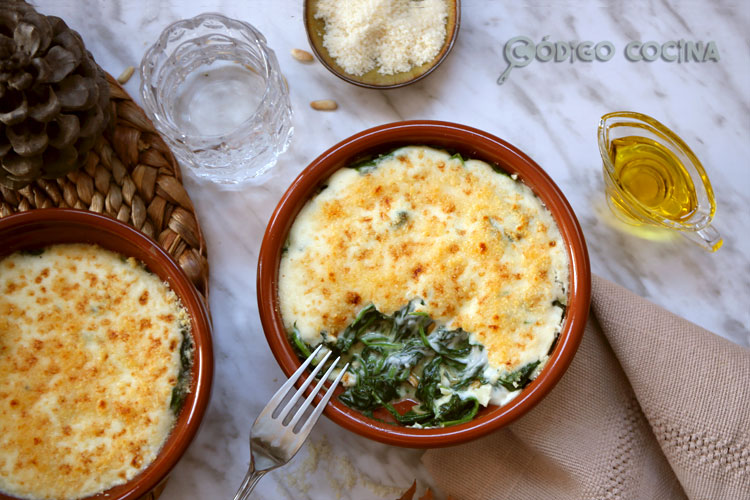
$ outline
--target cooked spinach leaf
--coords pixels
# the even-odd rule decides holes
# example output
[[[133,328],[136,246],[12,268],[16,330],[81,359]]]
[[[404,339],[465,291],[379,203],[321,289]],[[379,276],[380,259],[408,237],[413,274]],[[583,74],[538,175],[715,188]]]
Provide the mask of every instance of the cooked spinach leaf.
[[[498,382],[508,390],[513,391],[517,390],[525,386],[529,381],[530,377],[540,362],[538,359],[537,361],[528,363],[515,371],[499,379]]]
[[[393,228],[399,228],[403,226],[408,222],[409,216],[408,212],[404,211],[399,211],[396,215],[396,219],[392,224]]]
[[[451,159],[455,159],[461,162],[462,166],[464,164],[466,160],[464,159],[460,153],[455,153],[449,158]]]
[[[341,355],[350,361],[349,371],[354,377],[355,382],[344,390],[339,399],[346,405],[371,416],[376,409],[385,408],[399,424],[429,427],[455,425],[471,420],[478,412],[479,402],[473,391],[490,382],[485,379],[484,372],[488,365],[483,345],[471,343],[469,333],[459,328],[452,330],[436,324],[426,313],[414,310],[424,303],[418,298],[389,316],[380,312],[371,304],[362,309],[352,323],[333,339],[324,334],[324,345],[336,356]],[[525,366],[498,380],[497,384],[513,392],[527,383],[539,362]],[[304,359],[313,349],[302,340],[296,325],[289,334],[291,342],[300,357]],[[417,400],[418,404],[402,415],[392,404],[405,398]]]
[[[440,416],[442,419],[442,426],[456,425],[467,422],[474,418],[478,410],[479,404],[475,398],[466,399],[462,399],[457,395],[454,394],[449,401],[440,407]]]
[[[23,255],[34,256],[40,256],[45,252],[45,248],[43,247],[41,248],[37,248],[23,249],[18,252]]]
[[[306,359],[311,355],[311,350],[305,342],[301,338],[300,333],[295,324],[293,327],[293,332],[291,337],[293,342],[293,345],[299,356]]]
[[[437,356],[430,361],[429,363],[425,364],[419,384],[417,388],[416,395],[424,407],[431,407],[434,401],[438,399],[441,394],[439,388],[441,378],[440,369],[443,361],[443,357]]]
[[[374,156],[370,155],[365,157],[347,167],[357,170],[362,175],[368,174],[373,171],[378,166],[379,162],[387,158],[393,157],[394,151],[387,153]]]
[[[562,315],[564,316],[565,314],[567,309],[567,305],[561,302],[560,300],[556,299],[552,302],[553,307],[554,306],[556,306],[562,309]]]
[[[510,178],[510,174],[504,170],[496,164],[490,162],[489,164],[493,171],[498,174],[503,175]]]
[[[180,347],[180,367],[177,381],[172,390],[170,404],[170,408],[175,415],[179,415],[185,400],[190,390],[190,376],[194,347],[192,337],[188,326],[182,326],[181,331],[182,341]]]

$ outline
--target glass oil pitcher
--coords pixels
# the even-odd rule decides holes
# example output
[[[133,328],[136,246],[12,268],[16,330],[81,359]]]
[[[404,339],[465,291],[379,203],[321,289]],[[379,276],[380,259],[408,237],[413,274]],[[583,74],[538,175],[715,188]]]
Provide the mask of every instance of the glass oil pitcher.
[[[617,217],[630,224],[655,226],[677,230],[685,237],[712,252],[718,250],[723,242],[718,231],[710,225],[715,212],[715,200],[711,185],[703,166],[686,144],[672,131],[654,119],[636,112],[615,112],[602,116],[598,128],[598,144],[603,163],[603,173],[608,204]]]

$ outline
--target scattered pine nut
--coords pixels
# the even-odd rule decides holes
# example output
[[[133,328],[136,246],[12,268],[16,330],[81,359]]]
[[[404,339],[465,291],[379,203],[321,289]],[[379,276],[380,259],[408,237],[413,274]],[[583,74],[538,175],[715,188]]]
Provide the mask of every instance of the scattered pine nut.
[[[293,58],[300,62],[308,63],[314,61],[313,55],[307,51],[300,49],[291,49],[291,54]]]
[[[132,66],[129,66],[118,76],[117,80],[120,84],[124,84],[131,78],[134,73],[134,69],[136,69]]]
[[[309,104],[313,109],[323,111],[332,111],[338,109],[338,104],[333,100],[328,99],[326,100],[319,100],[313,101]]]

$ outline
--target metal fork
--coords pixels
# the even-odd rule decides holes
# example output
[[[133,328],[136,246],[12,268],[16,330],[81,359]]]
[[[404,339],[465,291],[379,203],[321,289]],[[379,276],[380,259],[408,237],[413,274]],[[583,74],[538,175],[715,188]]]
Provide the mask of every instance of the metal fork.
[[[260,479],[268,472],[288,463],[298,451],[310,433],[344,374],[349,367],[347,363],[323,396],[321,400],[303,424],[299,425],[303,416],[312,405],[313,400],[337,365],[341,357],[335,360],[290,420],[295,405],[330,356],[332,351],[328,351],[318,363],[312,373],[282,409],[282,404],[290,390],[320,351],[321,343],[291,377],[274,395],[255,421],[251,429],[250,438],[250,465],[243,482],[233,500],[246,500]]]

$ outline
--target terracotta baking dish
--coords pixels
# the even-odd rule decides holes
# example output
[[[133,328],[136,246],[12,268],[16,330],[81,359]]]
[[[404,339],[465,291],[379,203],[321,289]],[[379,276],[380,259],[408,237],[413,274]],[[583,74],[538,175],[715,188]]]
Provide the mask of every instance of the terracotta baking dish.
[[[195,345],[194,360],[191,373],[192,385],[176,424],[158,456],[143,472],[128,482],[86,499],[133,500],[152,497],[146,495],[162,483],[186,450],[196,433],[209,402],[213,373],[213,359],[210,321],[207,309],[198,293],[178,265],[152,240],[135,229],[109,217],[90,212],[70,209],[51,208],[18,213],[0,219],[0,258],[17,250],[38,248],[57,243],[92,243],[127,256],[132,256],[145,264],[147,268],[169,284],[191,316],[192,335]],[[16,499],[0,493],[0,500]]]
[[[502,407],[491,406],[481,410],[475,419],[462,425],[430,429],[415,429],[397,426],[370,419],[333,398],[324,413],[341,426],[369,438],[388,444],[409,447],[438,447],[458,444],[477,438],[512,422],[531,409],[552,389],[569,365],[581,340],[589,308],[591,287],[588,255],[583,235],[572,209],[559,189],[545,172],[525,154],[497,137],[473,128],[452,123],[432,121],[406,121],[379,126],[359,133],[339,143],[321,155],[305,168],[282,197],[268,224],[259,255],[257,280],[258,302],[262,325],[270,347],[283,371],[289,376],[301,364],[287,338],[278,306],[278,273],[282,247],[297,213],[323,182],[337,170],[365,156],[389,151],[399,146],[412,145],[427,145],[454,151],[466,157],[494,163],[529,186],[550,210],[558,225],[568,252],[570,265],[569,301],[562,331],[546,366],[538,377],[513,401]]]

